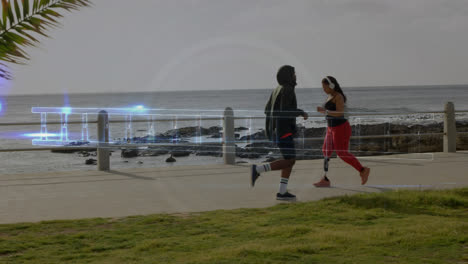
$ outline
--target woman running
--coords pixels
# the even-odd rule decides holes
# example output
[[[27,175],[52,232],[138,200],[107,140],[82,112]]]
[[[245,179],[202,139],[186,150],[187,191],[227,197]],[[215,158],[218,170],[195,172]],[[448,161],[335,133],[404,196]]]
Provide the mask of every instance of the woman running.
[[[348,151],[351,134],[351,127],[344,115],[345,105],[347,99],[342,90],[339,84],[335,78],[331,76],[327,76],[322,81],[322,86],[325,93],[328,94],[328,98],[324,106],[325,107],[317,107],[317,111],[326,115],[327,125],[328,125],[322,150],[324,157],[324,176],[320,181],[314,184],[317,187],[330,187],[330,181],[327,177],[328,167],[331,156],[334,150],[341,159],[355,168],[360,174],[362,185],[366,184],[370,173],[370,169],[362,166],[360,162]]]

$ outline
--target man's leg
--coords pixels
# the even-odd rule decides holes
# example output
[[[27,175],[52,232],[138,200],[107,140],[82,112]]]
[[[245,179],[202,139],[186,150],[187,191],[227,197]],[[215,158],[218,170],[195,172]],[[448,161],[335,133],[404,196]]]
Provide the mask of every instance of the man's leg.
[[[287,191],[287,187],[288,183],[292,170],[293,167],[295,163],[295,160],[287,160],[291,162],[291,166],[281,169],[281,177],[280,184],[279,193],[284,195]]]
[[[295,148],[294,140],[292,136],[282,139],[279,144],[280,150],[284,158],[284,160],[275,164],[272,164],[274,169],[281,170],[281,176],[279,190],[277,194],[277,200],[295,200],[296,196],[288,192],[287,188],[292,169],[295,164],[296,153]]]
[[[264,172],[281,170],[291,168],[295,163],[295,159],[296,155],[295,151],[294,140],[292,136],[288,136],[290,137],[279,139],[277,144],[284,159],[265,164],[252,165],[251,170],[251,186],[254,186],[256,181],[260,174]],[[285,172],[281,174],[287,176],[286,179],[289,179],[290,173]]]
[[[283,160],[278,160],[270,163],[258,165],[256,165],[255,164],[257,173],[261,173],[269,171],[274,171],[286,169],[294,165],[295,161],[294,160],[290,160],[282,159]],[[290,176],[286,177],[289,178],[289,177]]]
[[[251,185],[254,186],[256,180],[260,175],[260,173],[271,170],[281,170],[281,176],[279,192],[277,194],[277,200],[295,200],[295,196],[287,192],[287,187],[291,172],[295,162],[296,155],[294,141],[293,136],[288,136],[290,137],[283,138],[278,141],[278,146],[282,154],[284,159],[282,160],[275,161],[269,164],[261,165],[253,165],[252,170]]]
[[[284,159],[282,160],[275,161],[269,164],[272,171],[280,170],[284,171],[285,170],[289,170],[289,173],[283,173],[282,171],[282,177],[285,176],[285,178],[289,178],[290,172],[292,170],[290,170],[295,163],[295,159],[287,159],[289,160]]]

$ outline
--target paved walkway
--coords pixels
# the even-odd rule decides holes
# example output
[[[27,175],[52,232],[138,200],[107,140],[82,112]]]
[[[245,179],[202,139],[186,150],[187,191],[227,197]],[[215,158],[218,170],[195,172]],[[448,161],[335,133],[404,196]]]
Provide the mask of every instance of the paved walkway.
[[[218,165],[202,166],[185,166],[166,168],[131,169],[107,172],[87,171],[40,173],[34,174],[0,175],[0,223],[30,222],[34,221],[99,217],[118,217],[143,214],[195,212],[222,209],[268,207],[278,203],[275,198],[279,183],[279,172],[267,172],[259,179],[255,188],[249,186],[249,171],[247,163],[235,166]],[[332,159],[330,171],[333,187],[319,189],[311,184],[320,178],[322,170],[322,161],[300,161],[296,165],[288,188],[298,196],[298,201],[310,201],[332,196],[369,192],[379,192],[399,188],[451,188],[468,186],[468,152],[460,152],[455,154],[445,154],[441,153],[361,158],[363,164],[373,169],[367,186],[360,186],[360,179],[354,169],[337,159]]]

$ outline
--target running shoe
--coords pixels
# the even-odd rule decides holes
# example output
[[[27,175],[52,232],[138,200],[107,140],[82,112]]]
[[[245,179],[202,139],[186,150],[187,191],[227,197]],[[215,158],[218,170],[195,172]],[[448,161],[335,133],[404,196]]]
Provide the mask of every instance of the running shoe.
[[[318,188],[323,188],[330,187],[331,184],[329,180],[327,180],[324,178],[323,178],[318,182],[314,183],[314,186]]]
[[[277,193],[276,198],[277,200],[290,201],[294,201],[296,200],[296,196],[288,192],[287,192],[283,194],[279,193]]]
[[[254,187],[256,181],[260,175],[257,171],[256,169],[257,165],[252,165],[251,168],[251,187]]]
[[[367,183],[370,172],[370,168],[366,167],[364,167],[364,168],[360,174],[361,180],[361,184],[364,185]]]

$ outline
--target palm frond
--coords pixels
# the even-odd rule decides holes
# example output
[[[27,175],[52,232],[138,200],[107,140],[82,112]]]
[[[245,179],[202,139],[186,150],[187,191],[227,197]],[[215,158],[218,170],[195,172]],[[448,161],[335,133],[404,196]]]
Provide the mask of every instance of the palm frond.
[[[17,64],[24,64],[30,57],[22,47],[35,46],[39,43],[38,39],[34,36],[38,34],[46,37],[50,37],[46,34],[46,30],[60,26],[59,18],[63,17],[58,10],[73,11],[78,10],[82,7],[87,7],[91,5],[91,0],[20,0],[1,0],[2,7],[2,11],[0,19],[0,61]],[[0,78],[5,78],[9,79],[12,77],[6,69],[0,70]],[[4,66],[6,65],[0,62],[0,65]]]
[[[7,67],[8,68],[6,64],[2,63],[0,63],[0,78],[7,79],[7,80],[11,79],[11,74],[7,71]]]

